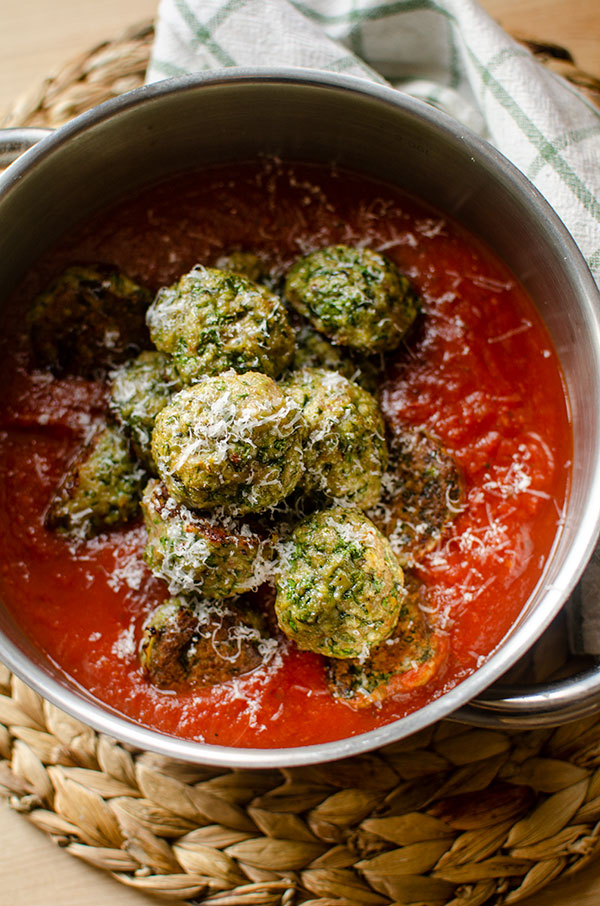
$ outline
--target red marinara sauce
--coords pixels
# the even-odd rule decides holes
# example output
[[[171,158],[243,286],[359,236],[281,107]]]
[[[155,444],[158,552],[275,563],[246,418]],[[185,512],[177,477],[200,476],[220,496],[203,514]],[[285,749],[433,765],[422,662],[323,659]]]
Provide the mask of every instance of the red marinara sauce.
[[[502,641],[539,580],[558,531],[568,488],[571,436],[566,397],[557,356],[532,302],[500,261],[455,223],[390,187],[360,177],[319,167],[266,161],[182,175],[150,189],[97,216],[42,259],[24,281],[6,315],[0,342],[0,550],[0,597],[33,641],[67,674],[101,700],[137,722],[170,734],[215,744],[249,747],[299,746],[351,736],[385,724],[430,702],[471,674]],[[382,377],[381,401],[386,419],[423,427],[439,438],[465,471],[466,507],[417,570],[428,591],[427,617],[448,637],[448,656],[428,685],[360,711],[330,697],[320,657],[285,643],[270,664],[213,689],[177,694],[154,689],[139,670],[138,647],[145,618],[167,596],[165,584],[151,575],[141,560],[146,536],[141,522],[76,545],[44,529],[44,511],[71,457],[104,413],[106,390],[102,384],[75,378],[55,379],[51,374],[31,369],[24,315],[35,295],[66,265],[98,261],[113,264],[155,292],[200,262],[208,264],[235,248],[257,252],[281,275],[300,254],[332,243],[361,244],[383,252],[411,277],[425,302],[421,327],[410,343],[388,358]]]

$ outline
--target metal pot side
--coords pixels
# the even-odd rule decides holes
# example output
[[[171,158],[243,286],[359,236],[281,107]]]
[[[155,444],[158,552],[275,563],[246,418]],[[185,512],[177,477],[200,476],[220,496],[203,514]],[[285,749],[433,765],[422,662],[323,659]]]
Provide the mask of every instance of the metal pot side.
[[[260,768],[316,763],[361,753],[399,739],[457,711],[503,674],[538,638],[571,593],[592,550],[599,531],[600,465],[600,297],[584,260],[560,220],[530,183],[495,150],[448,117],[391,89],[357,79],[301,70],[228,70],[221,73],[171,80],[143,88],[95,108],[41,141],[0,176],[0,285],[5,298],[31,265],[61,234],[112,202],[170,174],[211,164],[254,159],[263,154],[291,160],[332,163],[389,182],[428,202],[460,222],[498,254],[528,290],[548,328],[563,366],[574,431],[572,482],[566,518],[542,578],[510,634],[483,666],[464,682],[419,711],[378,730],[338,742],[296,748],[267,750],[217,747],[174,738],[140,726],[97,701],[65,675],[27,639],[10,615],[0,608],[0,658],[40,694],[94,728],[133,745],[185,760],[222,766]]]

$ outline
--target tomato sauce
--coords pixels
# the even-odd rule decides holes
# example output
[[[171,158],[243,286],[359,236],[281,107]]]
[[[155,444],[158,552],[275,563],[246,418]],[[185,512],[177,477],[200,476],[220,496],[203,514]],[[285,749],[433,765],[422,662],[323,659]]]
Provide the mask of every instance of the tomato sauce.
[[[571,441],[568,408],[558,360],[533,304],[502,263],[456,223],[393,189],[367,179],[316,167],[265,162],[181,175],[123,202],[89,222],[43,258],[21,286],[5,318],[0,343],[0,545],[0,596],[34,642],[67,674],[96,697],[133,720],[167,733],[211,743],[249,747],[297,746],[351,736],[385,724],[420,707],[456,685],[486,659],[510,629],[539,580],[560,527],[568,487]],[[59,378],[31,369],[24,315],[33,298],[55,274],[72,263],[103,262],[113,264],[155,292],[200,262],[212,265],[221,254],[240,248],[258,253],[281,275],[301,253],[332,243],[361,244],[383,252],[413,279],[425,302],[421,326],[408,345],[389,358],[382,376],[381,404],[387,419],[424,427],[441,440],[465,472],[466,504],[439,544],[420,564],[417,572],[427,587],[427,616],[448,639],[447,660],[429,685],[360,711],[330,697],[320,657],[283,643],[273,661],[252,673],[209,690],[175,694],[154,689],[140,672],[137,650],[145,618],[167,595],[165,586],[141,562],[146,534],[141,522],[76,545],[44,529],[44,512],[72,456],[104,414],[107,391],[102,384],[77,378]]]

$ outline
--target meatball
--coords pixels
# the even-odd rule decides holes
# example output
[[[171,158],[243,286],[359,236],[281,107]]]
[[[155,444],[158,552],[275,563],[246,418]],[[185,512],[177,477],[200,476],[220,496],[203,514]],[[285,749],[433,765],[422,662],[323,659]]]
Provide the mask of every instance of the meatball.
[[[206,376],[196,384],[179,392],[157,416],[152,439],[152,454],[160,476],[176,501],[201,510],[222,506],[228,512],[238,514],[261,511],[276,504],[293,491],[302,475],[304,427],[300,407],[279,388],[271,377],[254,372],[241,375],[231,370],[217,376]]]
[[[310,326],[305,324],[296,331],[296,348],[291,365],[292,370],[298,370],[305,367],[314,368],[320,368],[338,372],[358,384],[370,393],[374,393],[378,386],[378,369],[374,362],[366,357],[351,353],[348,349],[334,345],[325,337]]]
[[[54,280],[47,290],[36,298],[29,316],[30,337],[37,366],[51,369],[56,375],[71,374],[89,378],[103,378],[109,369],[122,362],[150,344],[144,316],[152,297],[149,292],[110,266],[98,264],[85,266],[72,266]]]
[[[297,311],[309,319],[313,326],[339,345],[348,346],[365,353],[383,352],[397,347],[414,321],[419,311],[418,297],[407,277],[403,276],[392,262],[377,252],[340,245],[335,245],[318,250],[301,258],[293,265],[286,278],[285,289],[286,298]]]
[[[302,649],[337,658],[356,658],[366,656],[372,648],[389,637],[395,626],[404,601],[403,574],[387,540],[369,519],[360,510],[337,507],[319,511],[306,519],[293,532],[288,551],[281,564],[275,606],[278,622],[284,633]]]
[[[305,472],[302,484],[307,492],[318,492],[335,501],[363,507],[373,506],[380,497],[382,476],[387,465],[387,452],[382,415],[374,398],[355,383],[336,372],[319,369],[305,368],[291,374],[284,383],[285,389],[301,408],[307,432],[304,452]]]
[[[160,290],[149,310],[147,318],[151,337],[158,349],[172,355],[179,377],[184,384],[191,384],[206,374],[217,374],[230,368],[238,372],[257,371],[275,377],[290,363],[294,349],[294,336],[284,305],[274,293],[239,274],[198,266],[180,278],[176,284]]]
[[[108,425],[97,432],[70,467],[62,483],[50,504],[45,521],[47,527],[60,533],[79,538],[85,538],[127,522],[137,515],[142,489],[145,482],[145,474],[143,470],[131,455],[128,443],[115,426]]]
[[[212,606],[195,598],[176,597],[168,600],[158,607],[145,626],[140,653],[141,665],[151,682],[160,688],[177,690],[183,687],[206,688],[248,672],[267,662],[273,654],[276,644],[270,633],[265,614],[240,600],[230,605]]]
[[[438,440],[421,429],[407,426],[396,430],[389,442],[389,468],[383,480],[383,493],[380,501],[368,514],[389,538],[395,553],[403,565],[411,565],[435,546],[449,522],[461,511],[464,498],[464,479],[460,468]]]
[[[153,480],[147,485],[142,498],[142,510],[148,534],[148,540],[144,557],[147,564],[154,574],[167,582],[170,594],[195,592],[214,599],[230,597],[258,587],[268,576],[269,560],[272,555],[272,545],[264,533],[259,533],[246,523],[235,521],[231,516],[203,517],[175,501],[160,482]]]
[[[367,658],[328,659],[326,671],[329,688],[334,697],[342,699],[355,708],[363,708],[384,700],[395,694],[406,692],[424,685],[431,680],[442,664],[449,648],[445,637],[435,632],[427,625],[420,607],[424,592],[421,583],[412,575],[405,573],[405,588],[406,592],[395,628],[388,639],[371,650]]]
[[[170,356],[156,351],[144,351],[135,359],[123,365],[113,373],[110,390],[110,408],[114,416],[130,439],[135,453],[144,465],[152,471],[155,470],[151,455],[151,439],[156,417],[170,400],[175,390],[180,389],[180,385],[173,370]]]

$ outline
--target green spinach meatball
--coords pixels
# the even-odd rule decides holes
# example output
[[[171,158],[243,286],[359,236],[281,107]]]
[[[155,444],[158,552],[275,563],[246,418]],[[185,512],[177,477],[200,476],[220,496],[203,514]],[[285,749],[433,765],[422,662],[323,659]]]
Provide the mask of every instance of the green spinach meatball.
[[[322,369],[305,368],[291,374],[284,383],[285,389],[301,408],[307,431],[304,454],[305,470],[302,486],[307,492],[319,492],[335,501],[363,507],[373,506],[380,497],[382,476],[387,465],[387,450],[382,416],[376,401],[369,393],[337,372]]]
[[[339,345],[348,346],[365,353],[383,352],[397,347],[416,318],[419,309],[418,298],[408,279],[402,275],[392,262],[377,252],[336,244],[313,252],[296,261],[287,276],[285,286],[286,298],[297,311],[309,319],[313,326]]]
[[[152,298],[149,292],[109,265],[98,264],[84,266],[76,265],[68,268],[51,283],[47,290],[36,298],[29,316],[29,323],[32,346],[37,365],[51,370],[57,375],[72,374],[90,378],[104,378],[107,370],[124,361],[150,344],[145,319],[146,311]]]
[[[258,371],[275,377],[290,363],[294,349],[294,336],[284,305],[276,295],[240,274],[197,266],[173,285],[159,291],[147,314],[151,338],[158,349],[172,355],[175,367],[183,384],[191,384],[206,374],[217,374],[230,368],[239,372]]]
[[[206,517],[192,511],[175,501],[160,482],[153,480],[147,485],[142,498],[142,510],[148,535],[144,558],[153,573],[167,582],[170,594],[197,593],[212,599],[226,598],[257,588],[269,575],[269,559],[272,553],[272,547],[265,533],[259,533],[247,524],[224,515]]]
[[[123,365],[112,374],[109,405],[114,416],[131,440],[135,453],[145,466],[154,471],[151,454],[151,438],[156,416],[167,404],[175,391],[181,388],[173,369],[171,357],[156,351],[145,351],[135,359]]]
[[[272,378],[256,372],[241,375],[231,370],[217,376],[206,376],[194,385],[179,392],[157,416],[152,439],[152,454],[160,476],[176,501],[201,510],[222,506],[226,512],[239,514],[264,510],[278,503],[294,490],[303,472],[303,452],[304,426],[300,409],[294,400],[285,395]]]
[[[146,477],[144,471],[131,455],[128,442],[114,425],[108,425],[97,432],[71,465],[54,497],[46,514],[45,523],[48,528],[75,538],[84,538],[125,523],[137,515],[141,493]]]
[[[337,658],[354,658],[366,656],[372,648],[387,639],[394,630],[404,600],[403,573],[387,540],[369,519],[359,510],[336,507],[317,512],[301,523],[292,534],[288,552],[281,565],[275,608],[280,628],[302,649]]]

